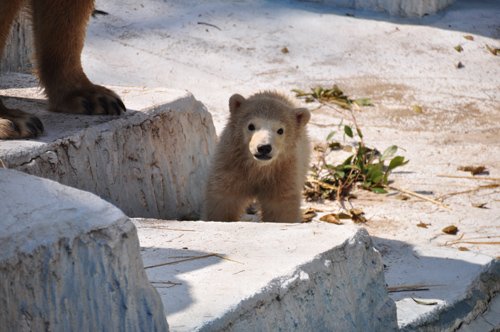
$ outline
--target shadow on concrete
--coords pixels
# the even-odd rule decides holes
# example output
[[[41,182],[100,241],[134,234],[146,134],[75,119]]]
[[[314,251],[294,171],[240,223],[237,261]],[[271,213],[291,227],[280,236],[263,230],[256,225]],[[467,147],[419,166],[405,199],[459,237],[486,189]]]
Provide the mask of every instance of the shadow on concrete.
[[[110,20],[106,17],[91,20],[90,29],[94,31],[94,27],[106,23],[105,28],[109,33],[117,35],[119,39],[124,33],[125,28],[136,31],[130,38],[136,38],[141,35],[153,32],[163,31],[164,39],[175,43],[175,33],[184,29],[186,25],[197,24],[207,19],[201,13],[208,14],[211,21],[227,21],[227,17],[231,17],[236,12],[247,21],[251,22],[253,18],[257,18],[264,15],[278,19],[302,11],[335,16],[348,16],[354,19],[379,21],[388,22],[400,25],[427,26],[445,30],[458,31],[480,35],[491,38],[500,38],[500,23],[498,19],[500,15],[500,2],[496,0],[458,0],[448,7],[432,15],[428,15],[418,18],[405,18],[392,16],[387,13],[364,9],[355,9],[334,5],[326,4],[313,0],[263,0],[259,2],[249,3],[236,1],[228,2],[213,2],[209,4],[194,0],[196,1],[174,2],[170,3],[166,8],[146,17],[129,15],[124,21],[117,24],[106,24]],[[98,39],[103,37],[98,28],[95,35],[90,34],[89,38]],[[224,28],[206,25],[206,29],[217,29],[224,33]],[[102,47],[107,47],[104,40]]]
[[[220,256],[210,253],[185,249],[177,249],[153,247],[141,247],[141,254],[149,280],[159,293],[162,298],[166,315],[170,315],[181,311],[189,307],[193,302],[193,297],[191,291],[191,286],[183,279],[182,275],[216,264],[222,260]],[[156,264],[161,266],[154,267]]]
[[[12,88],[16,89],[25,88],[41,88],[38,79],[33,75],[21,73],[9,72],[0,72],[0,89],[8,89]],[[2,91],[2,94],[8,94],[8,90],[6,91]]]
[[[494,261],[491,257],[470,251],[461,252],[456,249],[430,246],[421,247],[417,248],[407,243],[395,240],[373,237],[374,245],[381,253],[385,268],[385,279],[389,288],[408,286],[406,291],[390,291],[390,297],[398,304],[398,321],[408,324],[407,328],[412,328],[412,322],[414,327],[422,325],[422,318],[426,325],[447,329],[456,321],[461,320],[485,303],[489,302],[491,294],[500,291],[500,261]],[[426,305],[415,302],[413,299],[427,299],[431,302],[438,302],[433,305]]]
[[[266,0],[266,5],[269,9],[269,16],[280,16],[290,14],[290,10],[302,10],[322,14],[331,14],[341,16],[348,16],[354,19],[382,21],[405,25],[419,25],[433,27],[445,30],[460,31],[466,33],[472,33],[491,38],[500,38],[500,22],[498,18],[500,14],[500,2],[496,0],[458,0],[448,7],[432,15],[426,15],[420,18],[405,18],[392,16],[387,13],[364,9],[355,9],[333,5],[325,4],[312,1]],[[156,28],[161,25],[168,33],[169,29],[173,31],[186,24],[185,19],[206,6],[203,2],[187,1],[183,4],[177,4],[175,18],[169,13],[158,13],[158,17],[142,23],[140,28]],[[220,4],[214,4],[211,18],[217,16],[217,9]],[[220,10],[221,15],[227,15],[227,11]],[[256,2],[255,7],[260,5]]]
[[[279,1],[285,6],[291,6],[315,12],[321,14],[333,14],[353,17],[354,19],[382,21],[405,25],[418,25],[434,27],[439,29],[457,31],[476,34],[491,38],[500,38],[500,22],[498,18],[500,15],[500,2],[496,0],[457,0],[452,5],[432,15],[426,15],[420,18],[404,18],[391,16],[387,13],[371,11],[372,10],[345,8],[338,6],[320,4],[313,4],[302,1]]]

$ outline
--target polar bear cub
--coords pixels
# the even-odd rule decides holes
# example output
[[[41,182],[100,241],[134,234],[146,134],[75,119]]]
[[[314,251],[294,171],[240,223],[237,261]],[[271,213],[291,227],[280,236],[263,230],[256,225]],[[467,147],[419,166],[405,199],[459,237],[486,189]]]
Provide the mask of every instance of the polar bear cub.
[[[237,93],[229,99],[230,118],[221,135],[212,163],[207,182],[202,219],[216,221],[237,221],[246,207],[256,199],[261,207],[262,220],[266,222],[298,222],[302,220],[300,211],[301,193],[308,168],[311,150],[306,128],[311,115],[307,109],[295,107],[290,100],[277,92],[260,92],[246,99]]]

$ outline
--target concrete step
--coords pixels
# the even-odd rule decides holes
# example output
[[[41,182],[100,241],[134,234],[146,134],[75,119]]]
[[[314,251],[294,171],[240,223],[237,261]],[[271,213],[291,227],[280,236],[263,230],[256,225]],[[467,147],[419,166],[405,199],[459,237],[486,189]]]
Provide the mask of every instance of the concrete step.
[[[0,158],[7,167],[56,181],[73,187],[92,192],[115,205],[132,217],[150,217],[170,219],[197,219],[201,208],[202,193],[200,189],[205,180],[210,156],[215,147],[216,135],[211,116],[204,106],[189,93],[183,90],[112,87],[123,99],[129,110],[121,117],[105,116],[91,116],[54,113],[46,111],[46,102],[38,88],[29,87],[32,83],[27,75],[11,74],[4,79],[17,87],[0,90],[0,95],[9,97],[3,99],[7,107],[23,109],[37,115],[45,125],[45,134],[33,140],[13,140],[0,142]]]
[[[243,222],[222,223],[212,222],[185,222],[144,219],[135,219],[141,245],[142,256],[149,279],[161,295],[170,329],[176,331],[392,331],[397,329],[396,308],[386,291],[381,258],[365,230],[352,227],[337,227],[324,223],[296,224],[282,224]]]
[[[390,297],[396,302],[398,315],[398,326],[403,331],[453,331],[463,325],[469,325],[487,311],[495,297],[500,290],[500,261],[490,256],[475,252],[429,246],[414,246],[403,242],[379,238],[374,238],[375,247],[382,253],[384,263],[386,267],[385,274],[386,281],[393,290],[399,289],[391,293]]]
[[[115,207],[90,193],[65,186],[49,180],[28,175],[17,171],[0,168],[0,309],[0,331],[164,331],[168,329],[159,295],[148,281],[144,272],[139,250],[136,230],[128,217]]]

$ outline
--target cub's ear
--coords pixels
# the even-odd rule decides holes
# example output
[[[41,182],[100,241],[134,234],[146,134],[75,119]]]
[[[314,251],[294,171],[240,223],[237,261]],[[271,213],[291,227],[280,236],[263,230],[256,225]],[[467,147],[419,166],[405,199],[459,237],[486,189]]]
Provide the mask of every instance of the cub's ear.
[[[309,122],[311,115],[308,109],[304,108],[295,108],[294,111],[297,123],[300,126],[304,126]]]
[[[229,100],[229,108],[231,113],[233,113],[239,109],[242,104],[245,100],[246,99],[242,96],[238,94],[235,94],[231,96]]]

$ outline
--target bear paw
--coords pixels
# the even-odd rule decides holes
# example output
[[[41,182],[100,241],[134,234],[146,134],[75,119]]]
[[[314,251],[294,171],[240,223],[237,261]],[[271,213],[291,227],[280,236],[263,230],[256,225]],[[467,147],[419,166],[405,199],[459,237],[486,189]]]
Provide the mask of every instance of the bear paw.
[[[10,139],[33,138],[43,133],[44,129],[41,121],[37,117],[16,109],[17,110],[7,109],[0,101],[0,139]]]
[[[88,87],[77,89],[71,91],[61,98],[59,98],[55,101],[50,97],[50,111],[59,112],[75,114],[100,115],[119,115],[126,111],[126,108],[119,96],[111,90],[98,85],[92,85]]]

